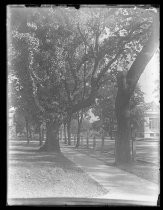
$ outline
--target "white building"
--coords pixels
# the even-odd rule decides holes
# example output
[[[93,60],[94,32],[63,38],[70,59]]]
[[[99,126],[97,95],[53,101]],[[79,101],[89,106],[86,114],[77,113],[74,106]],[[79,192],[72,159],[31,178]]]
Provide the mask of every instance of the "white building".
[[[144,129],[144,138],[158,138],[160,135],[160,113],[159,108],[153,101],[152,106],[149,110],[145,112],[145,116]]]

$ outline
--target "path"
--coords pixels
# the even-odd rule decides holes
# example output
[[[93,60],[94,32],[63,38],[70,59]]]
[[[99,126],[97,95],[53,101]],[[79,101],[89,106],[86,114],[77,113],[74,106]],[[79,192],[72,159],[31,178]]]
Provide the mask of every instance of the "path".
[[[160,144],[159,140],[142,140],[142,139],[136,141],[136,159],[141,161],[153,164],[159,166],[160,160],[159,161],[160,148]],[[105,139],[104,147],[105,151],[109,152],[110,154],[114,155],[115,144],[115,140],[112,140],[108,138]],[[96,138],[96,150],[101,150],[101,139]],[[89,147],[92,148],[93,148],[93,140],[91,137],[89,140]],[[83,146],[87,144],[86,139],[82,139],[81,144],[81,146]],[[74,144],[74,142],[72,139],[72,144]]]
[[[62,151],[65,156],[79,166],[85,171],[94,179],[107,189],[110,192],[106,195],[102,197],[104,198],[113,199],[122,199],[140,201],[145,201],[151,203],[152,205],[156,205],[159,192],[159,186],[156,184],[136,176],[132,174],[112,166],[108,166],[106,165],[101,161],[78,152],[66,145],[66,146],[62,145]]]

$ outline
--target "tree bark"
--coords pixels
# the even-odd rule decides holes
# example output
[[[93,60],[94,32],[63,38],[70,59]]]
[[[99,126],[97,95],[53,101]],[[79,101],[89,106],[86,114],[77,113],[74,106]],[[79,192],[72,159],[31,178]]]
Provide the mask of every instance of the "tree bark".
[[[101,141],[102,139],[101,144],[101,151],[103,151],[104,147],[105,134],[104,130],[102,134],[102,138]]]
[[[113,138],[113,131],[112,133],[113,127],[113,122],[112,118],[110,118],[109,127],[109,134],[111,138],[112,141]]]
[[[68,145],[71,145],[71,116],[68,117],[67,127],[68,141]]]
[[[119,164],[128,163],[132,160],[130,148],[130,120],[126,113],[130,111],[128,110],[130,109],[124,108],[121,109],[122,114],[121,116],[117,116],[117,125],[118,125],[117,129],[116,145],[115,152],[116,164]]]
[[[117,132],[115,150],[115,155],[116,163],[117,165],[125,163],[129,163],[132,159],[131,157],[130,144],[130,116],[129,101],[130,99],[128,90],[126,87],[126,74],[123,72],[119,72],[117,80],[118,88],[118,90],[115,103],[115,108],[117,120]]]
[[[27,144],[29,144],[29,125],[27,117],[25,117],[25,120],[26,130]]]
[[[80,134],[81,126],[81,122],[78,123],[77,137],[76,146],[74,147],[78,148],[80,144]]]
[[[29,126],[29,137],[31,141],[32,139],[32,133],[30,125]]]
[[[64,143],[67,144],[67,140],[66,129],[66,124],[64,124]]]
[[[61,125],[60,134],[60,138],[62,142],[63,139],[63,127]]]
[[[116,97],[115,108],[117,120],[117,129],[116,146],[115,150],[116,160],[116,164],[121,164],[130,162],[132,158],[131,159],[130,142],[130,115],[129,102],[138,81],[146,66],[153,56],[159,45],[159,14],[156,14],[152,24],[152,30],[153,28],[151,35],[145,45],[141,51],[137,56],[130,69],[127,73],[123,72],[119,72],[117,79],[118,89],[117,95]]]
[[[41,147],[42,143],[42,138],[41,125],[39,125],[39,144]]]
[[[45,144],[41,147],[40,147],[39,151],[50,151],[48,152],[52,151],[55,152],[60,153],[59,137],[58,136],[60,124],[57,121],[57,119],[54,123],[51,119],[50,121],[46,123],[46,139]]]
[[[89,132],[87,130],[87,148],[89,148]]]
[[[80,135],[82,122],[83,116],[83,112],[82,110],[81,115],[81,117],[79,112],[78,114],[78,126],[77,135],[77,139],[76,146],[74,147],[78,148],[80,144]]]

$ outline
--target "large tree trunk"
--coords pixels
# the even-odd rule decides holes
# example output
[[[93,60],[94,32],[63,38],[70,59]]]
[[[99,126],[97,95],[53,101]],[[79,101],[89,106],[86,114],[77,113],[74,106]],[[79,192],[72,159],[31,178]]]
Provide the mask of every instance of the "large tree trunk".
[[[132,95],[138,81],[146,66],[153,56],[159,45],[159,14],[156,14],[153,21],[152,26],[152,30],[153,28],[151,35],[145,45],[141,51],[137,56],[135,60],[127,73],[123,72],[119,72],[117,79],[118,89],[115,105],[115,108],[117,120],[117,128],[116,147],[115,151],[116,157],[116,162],[117,164],[126,163],[130,162],[131,158],[130,143],[130,118],[129,101]]]
[[[121,116],[117,116],[117,131],[116,144],[115,153],[116,163],[119,164],[128,163],[132,160],[130,148],[130,124],[129,113],[129,109],[127,108],[122,108],[121,110],[122,114]]]
[[[124,72],[120,72],[118,75],[117,82],[118,86],[118,90],[115,104],[115,108],[117,120],[117,132],[115,148],[115,154],[116,164],[118,164],[129,163],[131,160],[130,141],[130,116],[129,101],[130,99],[129,94],[126,88],[126,75]]]
[[[59,153],[60,152],[59,137],[58,132],[59,134],[59,128],[60,126],[58,122],[57,121],[53,122],[52,120],[46,123],[46,139],[45,144],[38,150],[41,151],[51,151]]]

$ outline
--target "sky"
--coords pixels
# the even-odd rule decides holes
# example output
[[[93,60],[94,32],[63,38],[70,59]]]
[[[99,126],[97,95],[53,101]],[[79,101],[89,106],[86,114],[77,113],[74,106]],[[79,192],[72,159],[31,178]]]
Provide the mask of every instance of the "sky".
[[[157,80],[159,80],[160,64],[159,59],[159,55],[160,54],[156,53],[155,54],[146,67],[143,73],[140,78],[138,83],[140,84],[141,89],[144,93],[145,102],[150,102],[154,101],[157,105],[159,103],[159,99],[156,98],[154,93],[153,92],[156,87],[156,84],[154,82]]]

